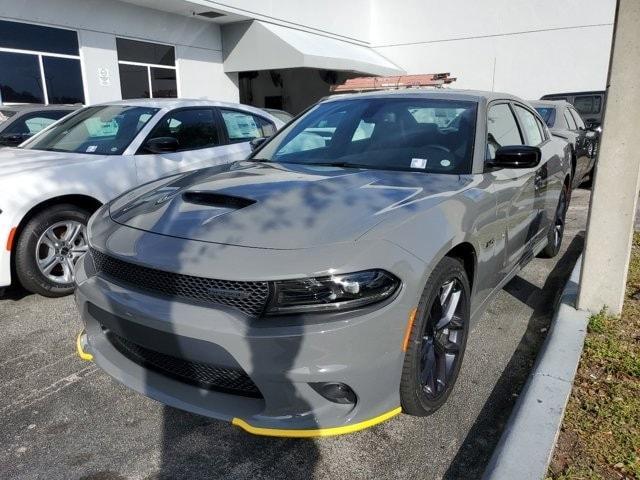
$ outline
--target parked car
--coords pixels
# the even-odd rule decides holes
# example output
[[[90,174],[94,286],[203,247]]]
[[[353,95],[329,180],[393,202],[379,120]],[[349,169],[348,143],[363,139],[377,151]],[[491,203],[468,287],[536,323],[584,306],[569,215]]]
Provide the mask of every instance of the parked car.
[[[478,320],[494,295],[536,255],[555,257],[561,246],[570,184],[570,154],[567,142],[552,136],[535,110],[519,98],[499,93],[413,90],[332,97],[319,103],[257,148],[247,160],[162,179],[134,189],[99,209],[88,226],[89,253],[78,261],[76,299],[86,330],[77,337],[78,353],[130,388],[177,408],[228,421],[254,434],[298,437],[339,434],[362,429],[403,412],[413,415],[430,415],[444,403],[456,382],[471,325]],[[337,114],[341,117],[331,135],[311,133]],[[460,121],[437,124],[425,119],[457,116]],[[319,135],[317,143],[298,141],[298,136]]]
[[[276,109],[268,108],[264,108],[262,109],[268,112],[268,113],[282,121],[282,122],[287,123],[295,117],[291,114],[285,111]]]
[[[0,105],[0,147],[5,146],[16,146],[23,142],[32,136],[63,117],[80,108],[80,106],[50,105]]]
[[[606,91],[585,91],[581,92],[560,93],[544,95],[540,100],[563,100],[568,102],[573,105],[580,114],[588,129],[595,130],[602,125],[602,118],[604,111],[605,95]]]
[[[591,181],[591,177],[594,170],[596,149],[599,137],[595,132],[588,130],[580,115],[572,105],[565,101],[552,101],[533,101],[529,102],[539,113],[549,128],[552,134],[565,140],[571,145],[572,161],[572,187],[576,188],[585,181]]]
[[[250,139],[272,135],[283,122],[262,111],[248,106],[196,100],[146,99],[108,103],[84,108],[39,133],[18,148],[0,149],[0,239],[6,247],[0,252],[0,288],[11,284],[12,261],[18,279],[27,290],[47,296],[57,296],[71,293],[74,287],[73,265],[87,249],[85,226],[90,216],[99,206],[132,187],[171,174],[243,159],[250,153]]]

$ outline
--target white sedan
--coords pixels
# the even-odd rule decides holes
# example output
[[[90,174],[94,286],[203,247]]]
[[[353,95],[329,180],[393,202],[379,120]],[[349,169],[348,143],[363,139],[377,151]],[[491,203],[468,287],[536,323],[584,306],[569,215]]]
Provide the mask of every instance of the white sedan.
[[[160,99],[148,100],[143,99],[107,103],[84,108],[64,118],[16,148],[0,148],[0,289],[11,284],[12,266],[21,284],[30,291],[48,296],[59,296],[71,293],[74,287],[73,269],[75,262],[87,249],[85,227],[90,216],[101,204],[138,185],[170,174],[240,160],[246,157],[251,149],[249,142],[254,139],[270,136],[283,125],[282,121],[259,109],[244,105],[198,100]]]

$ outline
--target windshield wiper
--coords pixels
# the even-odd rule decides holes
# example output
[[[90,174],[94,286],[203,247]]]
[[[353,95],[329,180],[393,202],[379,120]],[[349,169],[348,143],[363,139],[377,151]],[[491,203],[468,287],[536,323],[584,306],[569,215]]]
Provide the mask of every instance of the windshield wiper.
[[[346,168],[373,168],[369,165],[362,164],[347,162],[341,162],[335,161],[337,162],[330,162],[306,163],[301,165],[310,166],[326,166]]]

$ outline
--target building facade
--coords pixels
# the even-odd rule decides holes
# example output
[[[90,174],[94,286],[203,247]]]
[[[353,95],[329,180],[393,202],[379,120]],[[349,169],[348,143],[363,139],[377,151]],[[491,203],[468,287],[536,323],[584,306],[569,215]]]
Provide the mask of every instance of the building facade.
[[[330,85],[355,76],[450,72],[457,80],[452,87],[504,91],[532,99],[554,92],[605,89],[616,0],[498,0],[437,2],[433,0],[323,0],[229,0],[224,3],[205,0],[22,0],[0,0],[0,103],[78,103],[91,104],[124,98],[159,97],[209,98],[288,110],[295,114],[328,93]]]

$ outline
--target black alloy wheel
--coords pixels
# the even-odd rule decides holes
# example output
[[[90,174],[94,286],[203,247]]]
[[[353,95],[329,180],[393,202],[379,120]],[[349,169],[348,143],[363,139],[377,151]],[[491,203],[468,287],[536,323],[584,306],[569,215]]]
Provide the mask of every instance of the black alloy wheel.
[[[470,287],[464,267],[458,259],[445,257],[435,269],[428,281],[419,304],[404,363],[401,385],[401,403],[405,413],[421,416],[429,415],[442,406],[448,397],[457,379],[464,354],[469,327],[470,307],[469,303]]]

